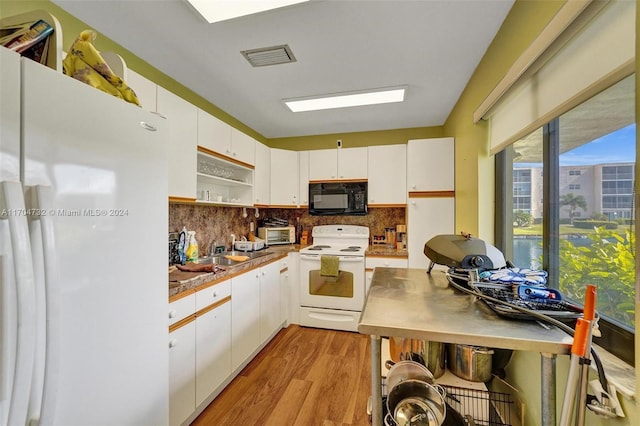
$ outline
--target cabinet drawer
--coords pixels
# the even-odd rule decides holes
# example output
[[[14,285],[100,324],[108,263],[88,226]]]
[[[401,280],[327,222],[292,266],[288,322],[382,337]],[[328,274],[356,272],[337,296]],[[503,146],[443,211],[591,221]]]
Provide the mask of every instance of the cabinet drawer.
[[[376,257],[372,258],[368,257],[366,259],[366,269],[373,269],[376,267],[406,268],[408,267],[408,259],[404,258],[388,257]]]
[[[169,322],[169,326],[173,324],[186,317],[195,313],[196,300],[196,296],[195,292],[191,292],[188,296],[182,297],[174,301],[169,304],[169,311],[168,316]]]
[[[228,279],[196,292],[196,312],[212,304],[217,302],[231,294],[231,281],[232,280]]]

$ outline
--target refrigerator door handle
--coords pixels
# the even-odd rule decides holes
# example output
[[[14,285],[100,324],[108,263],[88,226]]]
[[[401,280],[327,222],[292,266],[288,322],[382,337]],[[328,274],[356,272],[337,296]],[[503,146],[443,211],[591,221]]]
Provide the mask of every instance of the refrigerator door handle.
[[[13,260],[15,292],[17,303],[16,315],[15,366],[8,413],[8,424],[26,424],[33,374],[36,337],[35,287],[32,257],[25,204],[21,182],[3,181],[0,185],[0,218],[7,219],[10,237],[10,248]]]
[[[60,292],[58,284],[58,277],[54,223],[56,212],[53,201],[54,195],[52,187],[48,186],[35,186],[27,188],[25,200],[27,209],[40,213],[29,216],[34,267],[37,308],[39,316],[38,333],[42,340],[38,341],[37,350],[36,367],[34,371],[34,388],[32,392],[33,403],[30,415],[30,423],[44,425],[53,423],[55,400],[57,393],[58,362],[60,351],[58,347],[60,340],[58,323],[60,307]]]

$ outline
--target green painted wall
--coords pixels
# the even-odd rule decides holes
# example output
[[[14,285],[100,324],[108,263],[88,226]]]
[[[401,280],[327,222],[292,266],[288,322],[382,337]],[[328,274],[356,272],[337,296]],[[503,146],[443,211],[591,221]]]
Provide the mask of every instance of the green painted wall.
[[[444,125],[444,134],[456,136],[456,231],[465,231],[489,241],[494,240],[494,157],[488,154],[488,124],[483,121],[473,125],[472,114],[497,84],[513,63],[535,38],[564,2],[556,1],[523,1],[517,0],[493,41],[483,57],[450,115]]]
[[[427,127],[389,130],[320,135],[284,138],[276,138],[268,140],[268,145],[275,148],[295,150],[305,150],[331,148],[336,148],[336,143],[338,139],[342,140],[344,148],[359,147],[363,147],[375,145],[406,144],[408,140],[414,139],[435,138],[445,136],[442,125],[436,127]]]

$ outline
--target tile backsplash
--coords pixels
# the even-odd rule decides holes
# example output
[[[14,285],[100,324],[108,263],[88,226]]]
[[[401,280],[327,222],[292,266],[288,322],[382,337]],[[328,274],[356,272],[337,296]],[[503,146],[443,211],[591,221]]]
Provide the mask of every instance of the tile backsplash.
[[[300,217],[301,226],[310,232],[313,226],[329,224],[346,224],[368,226],[370,230],[370,235],[384,235],[384,228],[406,223],[406,208],[371,208],[366,216],[311,216],[306,208],[296,209],[258,209],[259,217],[255,218],[256,208],[246,208],[247,218],[243,217],[243,208],[215,206],[205,206],[186,204],[169,204],[169,223],[168,232],[176,232],[181,230],[184,225],[189,230],[196,230],[196,238],[199,244],[201,255],[209,254],[210,247],[212,242],[229,247],[231,243],[231,234],[235,234],[237,240],[242,236],[248,236],[250,229],[250,222],[254,223],[256,229],[265,217],[271,217],[285,219],[293,226],[296,222],[296,217]]]

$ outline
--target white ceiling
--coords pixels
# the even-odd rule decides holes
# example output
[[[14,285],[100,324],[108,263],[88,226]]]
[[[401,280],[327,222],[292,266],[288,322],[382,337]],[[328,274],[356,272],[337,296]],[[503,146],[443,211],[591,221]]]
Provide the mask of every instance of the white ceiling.
[[[56,4],[264,136],[270,138],[431,126],[443,124],[512,5],[514,0],[417,0],[409,1],[377,0],[317,0],[272,11],[208,25],[184,0],[52,0]],[[290,112],[280,99],[401,85],[408,85],[405,102],[382,105],[297,113]],[[288,43],[298,62],[254,69],[239,52],[244,50],[272,46]]]

